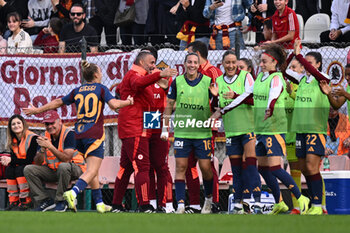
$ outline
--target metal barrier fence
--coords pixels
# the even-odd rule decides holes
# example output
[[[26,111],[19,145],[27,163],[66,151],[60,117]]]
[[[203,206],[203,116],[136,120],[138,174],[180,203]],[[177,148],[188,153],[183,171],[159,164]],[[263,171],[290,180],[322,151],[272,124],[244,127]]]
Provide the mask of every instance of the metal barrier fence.
[[[0,66],[1,78],[0,97],[1,101],[0,110],[0,151],[5,151],[7,120],[14,114],[23,114],[20,108],[27,107],[30,102],[37,106],[44,104],[54,99],[68,94],[70,90],[80,85],[80,68],[81,54],[26,54],[24,55],[0,55]],[[109,47],[106,51],[93,54],[87,54],[87,60],[97,64],[101,68],[103,75],[102,83],[108,87],[120,81],[131,66],[140,48],[130,51],[129,47],[119,46],[115,47]],[[350,62],[349,50],[350,43],[338,45],[336,49],[330,44],[305,44],[302,50],[304,55],[309,51],[317,51],[321,53],[323,58],[323,64],[322,71],[330,76],[332,88],[346,87],[347,83],[345,79],[345,65]],[[350,144],[342,143],[350,137],[350,127],[347,112],[347,107],[345,103],[339,110],[339,120],[335,119],[329,121],[332,129],[335,129],[335,134],[330,137],[329,146],[335,154],[340,151],[348,154]],[[120,156],[121,143],[117,131],[117,114],[105,108],[105,130],[106,134],[105,147],[105,156]],[[158,47],[158,54],[157,67],[161,69],[170,66],[177,69],[179,74],[185,73],[183,62],[187,51],[177,51],[172,48],[166,48],[162,45]],[[72,126],[76,115],[74,106],[59,108],[59,113],[65,123]],[[240,58],[244,57],[252,60],[256,70],[259,63],[259,52],[255,51],[253,47],[240,51]],[[225,138],[219,138],[215,145],[215,154],[221,165],[225,157]],[[43,114],[33,117],[26,117],[32,128],[42,135],[44,126],[40,123]],[[222,69],[221,60],[224,51],[209,51],[208,60],[214,65]],[[343,148],[339,150],[339,143]],[[169,155],[172,156],[172,148]],[[223,129],[218,130],[223,133]]]

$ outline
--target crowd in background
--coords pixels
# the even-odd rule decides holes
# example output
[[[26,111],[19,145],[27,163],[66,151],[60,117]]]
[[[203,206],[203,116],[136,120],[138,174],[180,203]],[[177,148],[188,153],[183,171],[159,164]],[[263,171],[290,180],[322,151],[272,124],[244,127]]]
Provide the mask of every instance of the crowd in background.
[[[295,0],[246,0],[242,1],[228,0],[224,1],[208,0],[117,0],[9,0],[0,0],[0,32],[2,36],[0,39],[1,53],[33,53],[33,47],[42,50],[46,53],[80,52],[79,42],[83,35],[87,40],[91,52],[96,52],[98,47],[101,43],[101,37],[103,29],[107,46],[116,46],[117,44],[125,46],[141,46],[147,44],[157,45],[168,43],[183,50],[189,43],[195,40],[200,40],[208,45],[212,49],[224,49],[233,48],[237,36],[241,50],[245,48],[242,34],[252,31],[256,32],[256,43],[265,42],[264,33],[264,23],[270,19],[288,17],[291,12],[299,14],[303,17],[304,22],[313,15],[319,13],[327,13],[331,18],[331,25],[330,30],[322,33],[320,42],[349,42],[348,24],[343,22],[347,16],[348,2],[341,0],[330,1],[318,0],[307,1]],[[289,35],[278,43],[294,40],[288,31],[295,31],[293,36],[298,37],[298,21],[295,15],[294,24],[291,20],[289,27],[273,27],[273,33]],[[279,13],[279,17],[275,16],[280,4],[289,6]],[[242,23],[247,16],[249,20],[246,27]],[[12,12],[17,12],[14,18],[9,17]],[[80,9],[72,12],[72,7],[80,7]]]

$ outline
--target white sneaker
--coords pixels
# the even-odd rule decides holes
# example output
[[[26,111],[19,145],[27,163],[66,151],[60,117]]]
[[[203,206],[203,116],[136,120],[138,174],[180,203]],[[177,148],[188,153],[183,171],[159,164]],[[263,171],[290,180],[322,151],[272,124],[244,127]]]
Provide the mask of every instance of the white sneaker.
[[[178,205],[178,207],[175,213],[178,214],[184,214],[185,212],[185,206],[183,205]]]
[[[205,198],[205,201],[201,211],[201,214],[209,214],[211,213],[212,201],[212,197],[210,198]]]

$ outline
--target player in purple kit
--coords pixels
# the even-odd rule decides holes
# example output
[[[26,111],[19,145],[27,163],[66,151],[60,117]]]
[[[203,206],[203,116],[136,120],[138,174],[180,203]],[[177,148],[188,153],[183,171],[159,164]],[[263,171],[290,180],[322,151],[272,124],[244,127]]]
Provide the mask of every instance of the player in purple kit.
[[[103,158],[104,150],[104,141],[105,137],[103,125],[104,121],[103,111],[105,103],[113,110],[133,104],[133,98],[129,96],[126,100],[116,100],[109,91],[107,87],[101,84],[102,76],[101,70],[97,65],[82,60],[82,77],[86,80],[86,84],[81,85],[73,90],[67,95],[62,98],[53,100],[49,103],[37,108],[31,105],[31,108],[23,108],[25,115],[31,115],[40,113],[60,107],[64,105],[76,104],[77,112],[77,121],[75,124],[75,133],[77,141],[77,150],[86,158],[87,166],[87,170],[80,177],[72,189],[62,194],[67,203],[70,208],[77,212],[76,205],[76,195],[80,193],[90,184],[94,201],[96,205],[96,210],[101,213],[110,211],[112,207],[104,204],[102,200],[102,194],[99,187],[98,172]]]

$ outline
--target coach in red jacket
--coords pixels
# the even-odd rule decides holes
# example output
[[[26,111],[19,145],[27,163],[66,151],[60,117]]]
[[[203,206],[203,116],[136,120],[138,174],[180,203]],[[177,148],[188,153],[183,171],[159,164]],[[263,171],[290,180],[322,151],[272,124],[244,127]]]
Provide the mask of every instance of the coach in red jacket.
[[[150,167],[149,152],[149,139],[151,132],[143,128],[143,116],[144,112],[149,111],[152,105],[153,93],[151,85],[164,77],[171,77],[177,75],[177,70],[168,68],[159,72],[150,73],[156,68],[154,56],[148,52],[143,51],[138,54],[132,67],[126,74],[122,82],[118,85],[117,90],[121,99],[125,99],[129,95],[133,96],[134,100],[134,105],[120,110],[118,118],[118,134],[122,142],[120,165],[120,169],[116,178],[113,201],[113,212],[119,212],[124,211],[122,204],[122,200],[129,182],[130,175],[135,171],[135,188],[140,208],[140,212],[154,212],[153,208],[149,203],[149,171]]]

